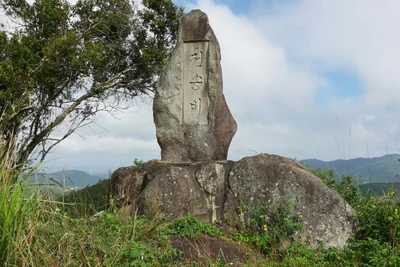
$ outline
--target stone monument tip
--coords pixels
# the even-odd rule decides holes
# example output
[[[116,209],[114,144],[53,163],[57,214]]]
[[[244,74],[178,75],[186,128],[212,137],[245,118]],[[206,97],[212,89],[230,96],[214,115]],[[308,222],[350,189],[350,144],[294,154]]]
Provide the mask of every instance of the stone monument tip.
[[[183,42],[191,42],[208,40],[207,35],[211,28],[209,22],[207,14],[203,12],[199,9],[195,9],[190,12],[182,17],[180,22],[181,30],[181,37]]]

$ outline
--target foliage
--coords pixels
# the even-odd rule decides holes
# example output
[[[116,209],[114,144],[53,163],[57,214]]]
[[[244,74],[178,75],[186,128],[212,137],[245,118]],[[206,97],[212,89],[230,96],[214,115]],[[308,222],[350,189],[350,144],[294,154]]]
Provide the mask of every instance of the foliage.
[[[283,242],[289,240],[293,240],[296,234],[301,231],[303,226],[302,215],[300,214],[295,214],[293,210],[293,203],[287,199],[283,199],[276,203],[253,207],[249,207],[241,205],[238,212],[246,214],[250,217],[249,231],[243,235],[240,233],[236,235],[236,239],[249,241],[260,247],[261,251],[268,254],[276,252],[277,247]]]
[[[333,189],[335,188],[335,183],[334,174],[332,170],[325,168],[321,169],[319,168],[317,169],[309,168],[312,173],[316,176],[320,178],[327,186]]]
[[[152,0],[143,1],[144,8],[138,12],[131,0],[78,0],[75,5],[65,0],[36,0],[32,3],[27,1],[0,0],[0,8],[12,22],[8,27],[2,25],[0,32],[0,143],[1,157],[12,159],[11,165],[23,167],[27,161],[37,155],[41,161],[53,147],[73,133],[78,128],[92,122],[100,111],[111,111],[129,106],[128,100],[137,96],[145,95],[152,91],[157,77],[177,39],[178,19],[183,12],[169,0],[158,1]]]
[[[165,230],[165,234],[172,235],[194,239],[198,239],[204,234],[212,236],[222,236],[223,234],[215,225],[211,224],[207,224],[189,214],[188,213],[185,217],[179,218],[171,223],[167,229]]]
[[[14,241],[19,237],[20,228],[24,227],[24,222],[29,213],[32,206],[32,199],[34,196],[30,198],[25,198],[27,187],[20,184],[11,184],[9,177],[4,177],[9,175],[3,171],[0,171],[0,181],[4,181],[0,185],[0,258],[0,262],[5,263],[13,261],[12,253],[16,248]]]
[[[343,175],[340,180],[338,184],[335,183],[334,175],[332,170],[326,168],[322,169],[314,169],[310,168],[310,170],[314,175],[318,177],[329,187],[336,190],[349,204],[353,206],[357,204],[362,198],[362,194],[360,188],[356,182],[356,175]]]
[[[341,182],[340,183],[337,188],[337,192],[351,205],[353,206],[357,204],[362,198],[362,195],[359,187],[355,182],[355,176],[353,175],[349,175],[347,176],[342,176]]]
[[[323,258],[323,255],[327,252],[320,248],[316,250],[311,249],[304,244],[296,240],[289,244],[287,248],[281,251],[281,255],[282,259],[277,266],[302,266],[306,267],[311,266],[344,266],[338,264],[335,262],[330,262]]]
[[[361,240],[353,239],[349,240],[349,244],[348,249],[344,250],[344,254],[341,260],[348,265],[349,267],[351,263],[358,263],[359,266],[398,266],[400,254],[400,249],[397,247],[392,247],[387,243],[378,241],[378,240],[369,237]]]
[[[167,247],[165,236],[158,237],[152,240],[148,239],[158,226],[160,222],[150,221],[140,217],[134,218],[123,218],[113,213],[108,213],[96,220],[96,228],[105,230],[107,232],[94,241],[93,247],[101,247],[105,250],[110,250],[109,258],[104,260],[103,264],[107,266],[158,266],[172,261],[178,256],[178,252],[174,249]],[[119,239],[120,248],[114,248]],[[105,242],[104,238],[108,241],[110,242]]]
[[[1,205],[0,212],[3,224],[1,224],[1,254],[3,266],[79,266],[83,263],[88,266],[164,266],[173,262],[179,258],[179,252],[168,246],[168,241],[165,236],[152,236],[156,228],[160,225],[160,221],[150,221],[143,218],[124,218],[112,212],[106,212],[104,216],[98,217],[94,221],[85,216],[74,218],[62,213],[57,202],[31,198],[33,205],[24,205],[24,210],[18,209],[17,205]],[[12,200],[21,202],[25,199],[22,193],[15,189],[17,185],[12,185],[13,190],[12,199],[8,200],[8,204]],[[8,206],[22,211],[16,213],[8,212]]]
[[[73,191],[69,194],[63,198],[62,197],[58,199],[59,202],[63,201],[61,205],[64,211],[68,211],[71,216],[91,215],[95,213],[107,209],[107,199],[109,184],[110,183],[109,179],[99,181],[96,185],[88,186],[81,190]]]
[[[135,166],[139,166],[143,164],[144,162],[143,161],[136,158],[135,158],[133,162]]]
[[[360,223],[360,230],[358,234],[358,239],[365,240],[369,238],[382,242],[388,243],[393,247],[398,245],[400,241],[400,218],[399,207],[396,203],[395,199],[396,197],[395,193],[388,191],[385,197],[379,197],[369,196],[362,199],[356,207],[357,211],[357,216]]]

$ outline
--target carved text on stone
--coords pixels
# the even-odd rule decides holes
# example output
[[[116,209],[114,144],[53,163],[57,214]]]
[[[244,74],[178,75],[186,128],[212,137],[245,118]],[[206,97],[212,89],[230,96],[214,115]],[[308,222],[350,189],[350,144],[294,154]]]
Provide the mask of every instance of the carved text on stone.
[[[208,41],[202,42],[190,42],[184,43],[183,56],[183,74],[182,117],[183,123],[189,125],[204,125],[208,124],[208,114],[209,102],[207,88],[207,67]]]

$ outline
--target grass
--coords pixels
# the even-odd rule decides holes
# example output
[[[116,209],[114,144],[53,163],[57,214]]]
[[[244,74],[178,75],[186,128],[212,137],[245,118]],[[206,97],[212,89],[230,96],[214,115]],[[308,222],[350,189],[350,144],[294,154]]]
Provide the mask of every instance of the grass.
[[[7,263],[9,260],[8,255],[13,254],[18,248],[17,240],[20,238],[20,230],[24,225],[25,221],[30,214],[30,209],[32,206],[32,200],[24,198],[26,188],[18,184],[10,184],[6,178],[7,174],[1,174],[0,180],[2,181],[0,188],[0,229],[0,262]]]
[[[400,266],[400,216],[399,207],[396,203],[396,195],[389,190],[384,197],[372,196],[362,196],[351,176],[343,177],[341,184],[333,184],[328,171],[316,170],[315,174],[331,187],[337,190],[356,210],[360,225],[360,231],[350,239],[346,248],[340,249],[320,247],[314,251],[294,238],[293,233],[302,227],[301,214],[292,214],[291,204],[290,200],[277,206],[244,207],[251,215],[250,225],[242,230],[227,234],[220,231],[219,224],[207,224],[189,215],[171,222],[166,222],[156,217],[146,218],[142,216],[124,217],[119,215],[116,208],[111,205],[102,215],[93,220],[91,215],[105,204],[95,196],[90,196],[96,192],[89,188],[72,196],[65,202],[51,200],[44,195],[28,191],[29,185],[22,183],[10,184],[12,172],[0,171],[0,262],[5,266],[168,266],[230,266],[221,258],[214,259],[208,258],[203,263],[185,258],[183,252],[171,245],[171,237],[187,240],[193,240],[201,244],[201,240],[206,236],[232,243],[243,251],[247,257],[241,266]],[[107,185],[101,182],[97,186],[100,191],[105,189]],[[197,253],[203,253],[207,257],[207,252],[200,249]]]

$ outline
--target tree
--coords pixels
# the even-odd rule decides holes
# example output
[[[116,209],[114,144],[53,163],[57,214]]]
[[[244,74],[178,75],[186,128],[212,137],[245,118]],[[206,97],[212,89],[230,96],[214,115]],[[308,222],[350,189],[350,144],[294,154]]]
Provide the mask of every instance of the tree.
[[[7,162],[9,167],[24,166],[36,156],[41,162],[53,147],[73,133],[78,128],[91,123],[99,111],[109,111],[121,108],[126,100],[152,92],[159,72],[165,63],[177,39],[178,19],[184,11],[169,0],[143,0],[143,8],[139,10],[131,0],[79,0],[74,5],[65,0],[37,0],[30,4],[24,0],[0,0],[0,7],[12,22],[11,27],[2,24],[0,30],[0,137],[0,162]],[[61,126],[65,129],[62,134],[56,133]]]

